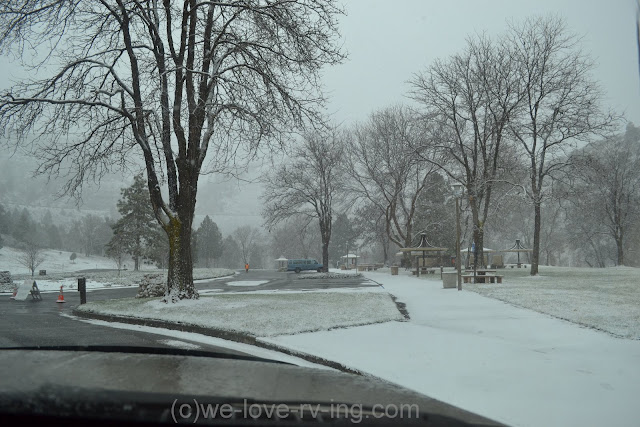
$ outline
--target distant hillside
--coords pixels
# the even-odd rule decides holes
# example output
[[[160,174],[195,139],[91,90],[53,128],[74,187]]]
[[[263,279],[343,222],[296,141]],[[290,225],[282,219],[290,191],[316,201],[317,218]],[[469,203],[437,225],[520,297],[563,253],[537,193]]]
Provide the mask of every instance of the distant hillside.
[[[47,177],[33,177],[34,162],[24,157],[17,156],[0,160],[0,203],[7,209],[28,209],[34,219],[39,221],[50,210],[54,224],[67,224],[88,214],[117,219],[119,215],[115,206],[120,196],[120,189],[133,183],[133,178],[114,174],[105,176],[99,186],[95,184],[86,184],[80,205],[73,199],[66,197],[61,198],[56,196],[64,186],[65,180],[60,178],[47,181]],[[263,187],[259,184],[252,184],[236,181],[215,181],[211,177],[203,176],[200,180],[194,224],[197,228],[207,214],[218,224],[223,235],[228,235],[239,226],[244,225],[261,226],[262,220],[260,215],[261,205],[259,198]]]

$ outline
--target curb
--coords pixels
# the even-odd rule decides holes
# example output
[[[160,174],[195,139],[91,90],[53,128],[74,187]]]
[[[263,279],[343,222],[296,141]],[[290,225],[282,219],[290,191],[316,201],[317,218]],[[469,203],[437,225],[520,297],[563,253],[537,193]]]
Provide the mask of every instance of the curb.
[[[254,336],[237,332],[211,328],[188,324],[169,322],[160,320],[137,318],[125,316],[104,315],[80,310],[76,306],[72,312],[76,317],[112,322],[124,323],[136,325],[153,327],[195,333],[226,340],[250,345],[282,353],[305,360],[309,362],[329,367],[347,373],[363,376],[370,376],[358,370],[348,367],[337,362],[294,350],[274,344],[265,342]]]

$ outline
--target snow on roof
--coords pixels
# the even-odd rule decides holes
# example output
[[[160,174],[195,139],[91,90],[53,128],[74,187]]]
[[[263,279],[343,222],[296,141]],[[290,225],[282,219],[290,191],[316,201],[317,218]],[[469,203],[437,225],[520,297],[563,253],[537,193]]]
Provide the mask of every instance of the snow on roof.
[[[496,252],[495,250],[488,248],[483,248],[483,252]],[[468,248],[464,248],[466,249],[462,249],[461,252],[473,252]]]
[[[344,258],[359,258],[360,256],[353,254],[348,254],[344,256],[341,257]]]

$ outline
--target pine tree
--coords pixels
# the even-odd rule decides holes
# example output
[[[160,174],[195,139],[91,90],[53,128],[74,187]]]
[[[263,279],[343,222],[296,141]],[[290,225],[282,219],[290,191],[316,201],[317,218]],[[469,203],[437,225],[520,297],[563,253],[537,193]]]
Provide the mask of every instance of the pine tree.
[[[121,199],[117,202],[117,207],[121,217],[113,226],[114,238],[120,239],[118,244],[126,248],[126,252],[130,254],[134,261],[134,270],[139,270],[140,261],[145,255],[147,247],[157,236],[158,224],[154,216],[149,196],[147,185],[141,173],[134,177],[134,183],[129,187],[121,190]]]
[[[3,234],[8,234],[10,229],[11,229],[11,223],[10,212],[6,211],[4,207],[0,204],[0,233]]]
[[[222,236],[216,223],[212,221],[210,217],[207,214],[197,231],[197,250],[200,257],[205,263],[205,267],[209,268],[211,261],[219,258],[222,254]]]
[[[18,217],[15,226],[13,227],[12,234],[14,238],[21,242],[23,242],[27,240],[31,240],[31,235],[33,231],[34,227],[34,223],[32,218],[29,212],[25,207],[22,211]]]

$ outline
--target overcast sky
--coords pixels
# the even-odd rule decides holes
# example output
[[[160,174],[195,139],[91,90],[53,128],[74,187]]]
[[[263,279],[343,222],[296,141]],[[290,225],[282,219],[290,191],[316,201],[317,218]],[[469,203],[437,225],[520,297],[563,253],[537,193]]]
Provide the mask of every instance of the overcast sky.
[[[625,111],[628,119],[640,125],[640,88],[635,27],[636,0],[394,0],[344,0],[347,15],[341,19],[341,29],[349,59],[343,64],[326,71],[324,80],[331,97],[330,109],[337,122],[351,122],[365,119],[370,112],[403,101],[408,88],[406,83],[414,73],[424,70],[437,58],[445,58],[463,50],[467,35],[484,31],[491,35],[503,33],[508,19],[521,20],[529,16],[555,14],[565,19],[570,30],[584,37],[583,47],[596,61],[595,77],[599,80],[608,96],[607,104],[619,111]]]

